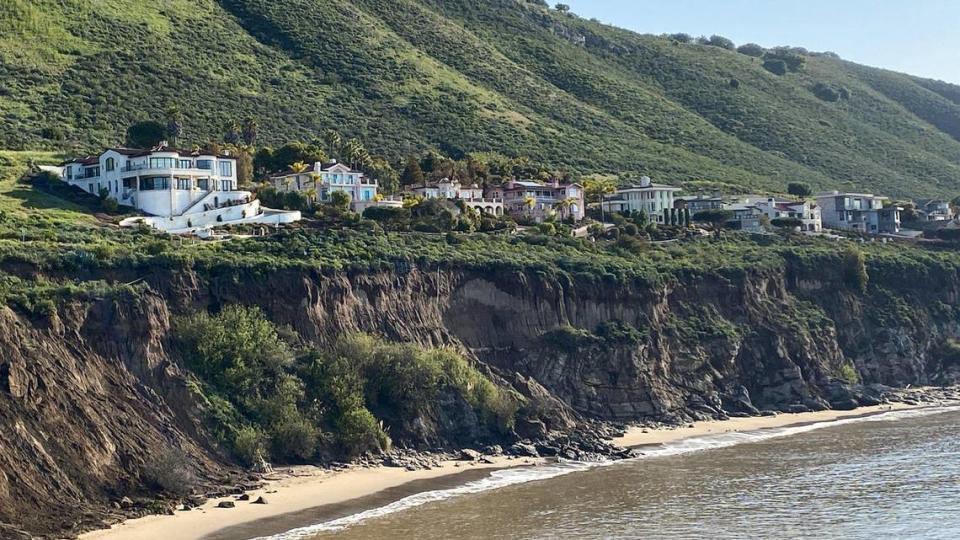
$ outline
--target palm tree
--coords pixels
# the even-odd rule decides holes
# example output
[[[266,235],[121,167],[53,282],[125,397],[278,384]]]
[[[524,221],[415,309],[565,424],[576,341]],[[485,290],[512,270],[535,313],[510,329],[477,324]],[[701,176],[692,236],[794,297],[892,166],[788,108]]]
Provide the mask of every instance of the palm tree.
[[[351,168],[356,169],[359,164],[364,161],[364,155],[369,160],[369,155],[359,140],[352,138],[345,144],[344,151],[345,157],[349,162]]]
[[[329,145],[330,151],[330,157],[332,158],[337,155],[340,148],[343,143],[341,135],[336,131],[331,129],[326,132],[325,137],[325,142]]]
[[[536,197],[529,196],[524,199],[524,206],[526,206],[531,218],[532,216],[532,212],[536,204]]]
[[[306,171],[309,169],[309,165],[302,161],[298,161],[289,165],[289,169],[293,172],[298,174]]]
[[[566,198],[559,201],[554,204],[554,208],[559,212],[561,220],[566,218],[570,208],[573,203],[572,199]]]
[[[595,199],[599,200],[601,212],[601,222],[605,222],[605,217],[603,205],[605,196],[616,192],[617,187],[614,181],[610,178],[596,178],[585,180],[584,185],[585,191],[589,199]]]

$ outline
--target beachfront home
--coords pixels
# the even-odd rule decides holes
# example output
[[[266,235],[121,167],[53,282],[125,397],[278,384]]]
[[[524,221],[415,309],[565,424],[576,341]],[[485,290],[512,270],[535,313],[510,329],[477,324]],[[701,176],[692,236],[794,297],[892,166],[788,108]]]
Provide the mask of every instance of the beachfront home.
[[[409,187],[406,192],[428,199],[441,199],[462,201],[468,207],[489,215],[500,216],[504,213],[503,199],[488,198],[484,197],[483,189],[476,184],[466,187],[455,179],[444,178],[438,182],[421,186]]]
[[[290,172],[271,175],[268,180],[272,186],[279,191],[298,191],[306,194],[315,201],[324,202],[330,202],[332,193],[339,191],[350,195],[351,207],[355,212],[361,212],[366,208],[376,203],[378,187],[378,180],[368,177],[363,173],[334,160],[328,163],[316,162],[311,169],[301,172]]]
[[[779,200],[773,197],[768,197],[761,200],[756,200],[748,198],[742,201],[746,204],[752,204],[770,221],[780,218],[795,218],[800,220],[800,230],[807,232],[822,232],[822,217],[820,208],[815,203],[808,201],[801,201]]]
[[[237,189],[237,160],[227,152],[196,151],[176,149],[163,142],[149,149],[109,148],[97,155],[69,160],[60,165],[60,174],[63,180],[92,194],[101,194],[116,200],[119,204],[135,208],[154,217],[125,219],[120,225],[146,224],[172,233],[192,233],[221,225],[247,223],[263,223],[272,224],[289,223],[300,219],[300,213],[277,211],[263,208],[250,192]]]
[[[576,183],[562,184],[556,180],[547,182],[512,180],[503,185],[488,189],[485,198],[502,200],[506,212],[518,218],[528,218],[540,222],[553,215],[560,219],[572,218],[575,222],[584,218],[584,192],[582,186]]]
[[[859,193],[847,193],[836,191],[820,193],[816,197],[817,204],[821,209],[823,227],[835,229],[850,230],[873,234],[886,233],[898,233],[900,229],[900,207],[894,206],[885,207],[884,203],[888,198],[871,194]]]
[[[664,211],[675,208],[675,194],[682,190],[668,185],[653,183],[649,177],[644,176],[640,180],[639,184],[623,187],[616,190],[615,194],[605,199],[602,204],[604,212],[615,212],[624,214],[632,212],[642,212],[646,214],[651,222],[664,223]]]

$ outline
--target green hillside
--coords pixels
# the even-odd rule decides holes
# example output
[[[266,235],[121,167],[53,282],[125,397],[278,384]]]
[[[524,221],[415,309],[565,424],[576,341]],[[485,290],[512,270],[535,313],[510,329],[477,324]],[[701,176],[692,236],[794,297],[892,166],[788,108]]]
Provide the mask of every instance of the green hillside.
[[[0,39],[0,148],[78,151],[121,141],[124,128],[134,121],[159,117],[172,104],[184,111],[186,137],[195,142],[221,137],[227,122],[252,115],[259,121],[261,143],[278,144],[291,139],[310,139],[331,128],[364,141],[369,150],[392,158],[433,148],[454,157],[476,150],[524,156],[583,174],[596,172],[641,173],[690,186],[780,190],[790,181],[804,181],[818,188],[868,189],[899,196],[954,196],[960,187],[960,87],[845,62],[831,55],[803,54],[803,67],[779,76],[763,68],[764,60],[728,49],[633,33],[551,10],[536,1],[513,0],[5,0],[0,11]]]

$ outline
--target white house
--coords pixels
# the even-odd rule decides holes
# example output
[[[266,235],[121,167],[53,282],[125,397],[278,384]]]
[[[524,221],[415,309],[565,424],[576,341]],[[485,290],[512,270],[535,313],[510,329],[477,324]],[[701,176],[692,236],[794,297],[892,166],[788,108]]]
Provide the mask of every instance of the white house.
[[[674,209],[675,195],[682,189],[662,184],[653,183],[649,177],[644,176],[640,180],[640,184],[617,189],[615,194],[605,199],[603,203],[603,211],[623,213],[643,211],[651,222],[665,223],[664,210]]]
[[[816,194],[817,205],[821,207],[823,227],[850,230],[873,234],[884,233],[898,233],[900,229],[900,214],[901,208],[894,206],[884,207],[884,203],[888,198],[871,194],[857,193],[844,193],[837,191]]]
[[[822,217],[820,208],[815,203],[808,201],[798,201],[778,200],[772,197],[760,200],[745,199],[744,203],[753,205],[771,221],[778,218],[795,218],[801,220],[800,230],[807,232],[822,232]]]
[[[378,183],[377,179],[367,177],[360,171],[354,170],[350,167],[334,160],[328,163],[316,162],[311,170],[300,173],[282,173],[270,176],[270,182],[273,187],[281,191],[290,191],[313,192],[315,199],[320,202],[330,202],[332,193],[338,191],[346,193],[350,196],[351,206],[354,211],[361,212],[376,202],[378,189]]]
[[[237,160],[227,153],[216,154],[200,151],[179,150],[163,144],[149,149],[109,148],[99,155],[70,160],[61,164],[61,176],[63,180],[92,194],[102,193],[124,205],[135,208],[153,217],[125,219],[120,225],[142,223],[170,232],[179,233],[191,233],[221,225],[245,223],[289,223],[300,219],[300,212],[282,212],[261,208],[250,192],[237,190]]]
[[[465,205],[482,213],[499,216],[503,215],[504,209],[503,199],[494,198],[485,198],[483,189],[475,184],[468,187],[463,186],[458,180],[452,180],[447,177],[435,183],[422,186],[410,187],[406,190],[413,194],[421,196],[427,199],[445,199],[462,201]]]

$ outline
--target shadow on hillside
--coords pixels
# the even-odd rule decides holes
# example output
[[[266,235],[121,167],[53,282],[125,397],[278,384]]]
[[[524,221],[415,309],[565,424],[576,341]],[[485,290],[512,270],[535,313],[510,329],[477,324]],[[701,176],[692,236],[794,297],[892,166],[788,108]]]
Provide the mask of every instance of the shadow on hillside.
[[[46,210],[54,209],[59,210],[87,212],[91,212],[93,210],[49,194],[32,189],[24,188],[19,188],[6,193],[10,197],[22,201],[22,206],[29,209]]]

